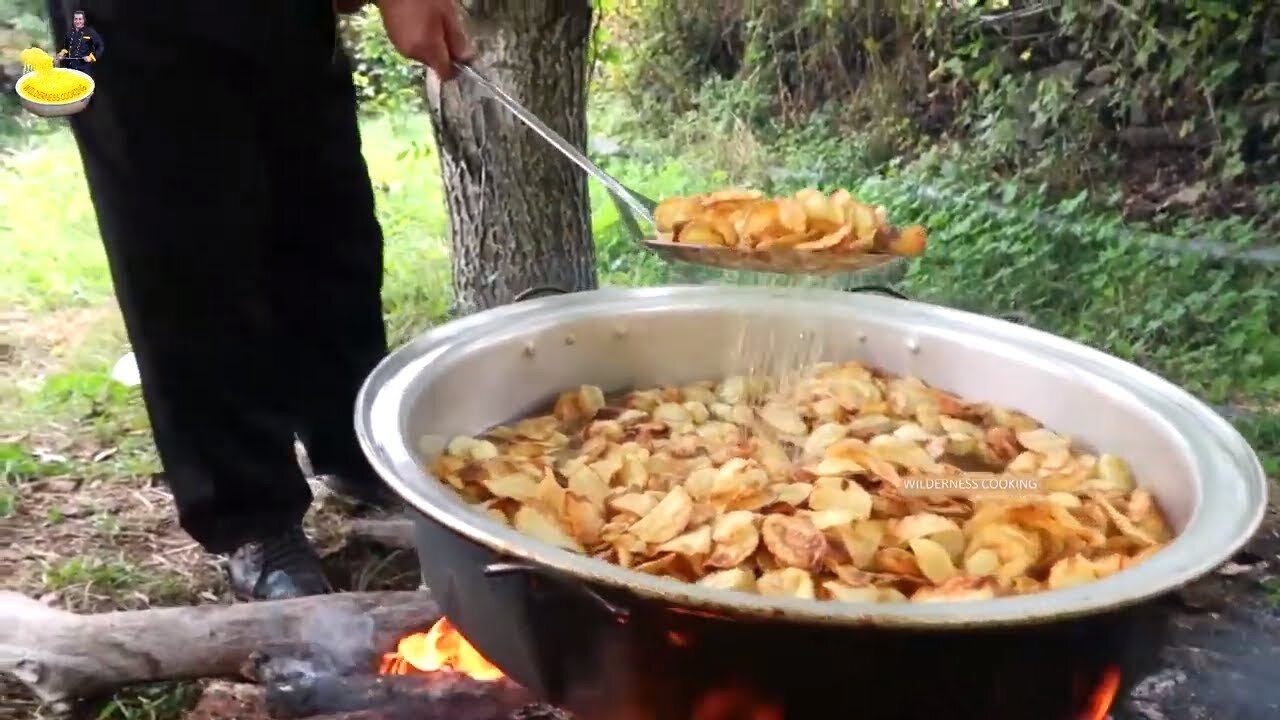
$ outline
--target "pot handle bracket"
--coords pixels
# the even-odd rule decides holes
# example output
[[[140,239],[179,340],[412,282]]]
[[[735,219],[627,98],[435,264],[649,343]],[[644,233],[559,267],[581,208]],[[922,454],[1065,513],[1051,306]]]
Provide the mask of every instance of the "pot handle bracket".
[[[861,285],[848,288],[845,290],[852,293],[863,292],[880,294],[903,300],[912,300],[909,296],[891,287],[879,285]],[[1016,324],[1034,327],[1033,318],[1029,313],[1021,311],[1012,311],[993,315],[999,319]]]
[[[501,561],[486,565],[482,573],[487,577],[504,577],[512,575],[523,575],[533,582],[547,582],[554,583],[556,587],[571,592],[580,598],[608,613],[617,624],[626,624],[630,619],[630,611],[610,601],[583,583],[572,579],[559,577],[557,573],[545,569],[526,561]]]
[[[513,298],[513,302],[518,302],[556,295],[568,294],[570,291],[562,287],[548,284],[528,288],[520,292]]]
[[[846,292],[857,293],[863,292],[880,294],[902,300],[911,300],[908,296],[901,292],[888,286],[870,284],[872,285],[861,285],[847,288]]]

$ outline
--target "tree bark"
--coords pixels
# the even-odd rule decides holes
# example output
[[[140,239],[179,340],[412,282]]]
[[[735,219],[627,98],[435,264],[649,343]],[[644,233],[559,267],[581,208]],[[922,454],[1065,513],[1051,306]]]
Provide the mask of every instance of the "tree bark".
[[[585,175],[498,105],[482,101],[484,91],[463,79],[444,85],[430,74],[426,91],[440,160],[450,219],[454,294],[457,311],[467,313],[511,302],[518,293],[538,285],[554,285],[570,291],[596,288],[595,257],[590,228],[589,199]],[[476,54],[475,65],[553,129],[582,149],[586,142],[587,49],[593,18],[590,0],[466,0],[472,44]]]

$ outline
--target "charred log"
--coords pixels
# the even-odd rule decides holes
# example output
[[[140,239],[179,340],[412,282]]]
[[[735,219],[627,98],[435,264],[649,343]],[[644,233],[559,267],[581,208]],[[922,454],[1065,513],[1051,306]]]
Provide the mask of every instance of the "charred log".
[[[427,96],[440,158],[450,220],[454,294],[458,312],[466,313],[508,303],[525,289],[546,284],[574,290],[594,289],[597,285],[586,176],[503,109],[484,100],[484,91],[464,79],[444,86],[432,74],[428,81]],[[590,0],[556,0],[536,3],[523,0],[468,0],[477,66],[567,140],[584,149],[586,138],[587,49],[593,18]]]
[[[432,699],[421,686],[422,678],[396,677],[383,686],[396,689],[377,696],[383,700],[369,706],[345,711],[330,708],[321,715],[307,715],[305,720],[427,720],[444,717],[454,720],[570,720],[570,716],[561,710],[541,704],[529,704],[511,708],[503,708],[503,714],[493,715],[492,703],[485,701],[474,703],[462,699],[465,694],[457,683],[449,687],[437,687],[437,696],[448,695],[446,699]],[[198,704],[187,715],[187,720],[283,720],[284,716],[324,706],[318,703],[307,708],[297,704],[281,704],[281,689],[257,685],[235,684],[215,681],[208,684]],[[342,688],[357,694],[362,692],[359,681],[349,678],[333,687]],[[487,683],[476,683],[474,691],[488,694]],[[372,683],[375,679],[367,676],[363,682]],[[354,707],[359,703],[346,703],[344,707]]]
[[[421,710],[413,706],[403,707],[391,706],[379,709],[312,717],[307,720],[433,720],[437,718],[451,720],[489,720],[489,715],[472,715],[465,711],[451,716],[421,714]],[[558,710],[546,706],[537,705],[521,708],[508,715],[500,716],[500,720],[567,720],[571,717]]]
[[[302,658],[309,669],[338,674],[356,667],[372,672],[380,655],[404,635],[425,630],[440,618],[440,612],[429,591],[336,594],[292,600],[218,606],[184,607],[85,615],[54,609],[18,593],[0,593],[0,672],[14,676],[46,703],[63,708],[76,699],[97,697],[127,686],[164,681],[243,676],[259,665],[262,657]]]
[[[271,717],[284,720],[373,711],[406,715],[423,720],[443,719],[458,720],[507,720],[534,703],[534,699],[526,690],[508,680],[480,681],[459,673],[435,672],[436,673],[389,676],[355,675],[348,676],[316,675],[268,686],[264,696],[266,710]]]

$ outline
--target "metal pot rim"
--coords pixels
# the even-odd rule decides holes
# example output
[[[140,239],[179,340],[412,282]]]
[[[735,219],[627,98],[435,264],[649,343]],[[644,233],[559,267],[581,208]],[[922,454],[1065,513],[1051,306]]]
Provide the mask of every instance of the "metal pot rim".
[[[1094,349],[1054,335],[993,318],[922,303],[827,290],[690,286],[636,289],[614,288],[535,300],[482,312],[432,329],[389,355],[370,375],[362,387],[356,404],[356,429],[364,451],[379,474],[407,502],[429,518],[506,557],[528,560],[550,574],[646,596],[678,610],[748,618],[779,618],[821,624],[850,624],[940,629],[1043,623],[1113,610],[1157,597],[1211,572],[1237,552],[1259,528],[1265,512],[1269,484],[1256,455],[1232,425],[1199,400],[1155,374]],[[1155,408],[1192,449],[1196,473],[1203,486],[1211,477],[1215,492],[1199,492],[1188,524],[1169,546],[1138,566],[1096,582],[1063,590],[974,602],[873,604],[766,597],[715,589],[644,574],[539,542],[468,508],[450,489],[426,472],[415,448],[417,439],[405,439],[401,424],[412,386],[420,384],[424,368],[466,354],[469,347],[532,322],[542,325],[606,315],[610,307],[659,311],[663,308],[744,308],[783,301],[841,305],[908,323],[1005,343],[1050,363],[1063,363],[1130,396],[1133,401]]]

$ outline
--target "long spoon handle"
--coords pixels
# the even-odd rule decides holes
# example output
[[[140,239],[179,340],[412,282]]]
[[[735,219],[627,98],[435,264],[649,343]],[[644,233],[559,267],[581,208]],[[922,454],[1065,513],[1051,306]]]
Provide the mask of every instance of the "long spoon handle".
[[[610,192],[616,202],[624,203],[630,211],[647,221],[650,226],[655,226],[652,210],[655,206],[654,202],[625,186],[596,165],[579,150],[540,120],[493,82],[468,63],[454,62],[462,74],[480,85],[498,102],[568,159],[572,161],[590,176],[602,183]]]

